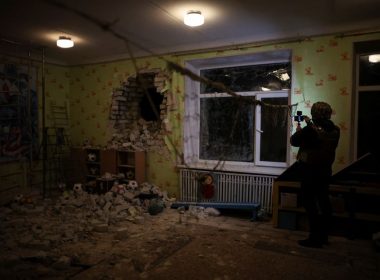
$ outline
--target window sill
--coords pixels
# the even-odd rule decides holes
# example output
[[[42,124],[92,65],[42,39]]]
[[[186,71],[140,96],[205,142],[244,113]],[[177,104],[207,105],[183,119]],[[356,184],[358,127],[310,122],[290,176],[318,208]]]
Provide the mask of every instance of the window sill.
[[[285,171],[287,167],[277,167],[259,166],[255,166],[251,164],[247,163],[243,164],[243,163],[238,164],[236,163],[231,163],[225,162],[224,164],[220,163],[217,167],[217,162],[209,163],[211,162],[197,162],[184,165],[179,165],[176,167],[181,168],[201,169],[206,170],[214,170],[230,172],[246,173],[253,174],[276,175],[280,175]]]

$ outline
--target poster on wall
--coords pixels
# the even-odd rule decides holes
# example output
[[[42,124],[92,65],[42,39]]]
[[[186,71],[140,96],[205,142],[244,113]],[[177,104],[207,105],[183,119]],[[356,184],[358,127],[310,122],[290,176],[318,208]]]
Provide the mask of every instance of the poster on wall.
[[[26,65],[10,64],[4,64],[0,63],[0,162],[5,162],[23,159],[31,159],[38,151],[38,108],[37,85],[37,68]]]

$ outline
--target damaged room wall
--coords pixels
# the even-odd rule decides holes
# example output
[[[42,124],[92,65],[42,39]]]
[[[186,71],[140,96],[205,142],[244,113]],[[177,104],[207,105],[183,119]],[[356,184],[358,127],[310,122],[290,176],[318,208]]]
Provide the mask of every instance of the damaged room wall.
[[[112,93],[118,88],[130,77],[135,76],[136,72],[132,63],[130,60],[108,63],[71,67],[70,94],[71,128],[72,142],[74,146],[82,146],[84,142],[88,142],[92,146],[107,147],[115,131],[112,124],[109,119],[112,100]],[[166,190],[171,194],[177,194],[178,190],[178,176],[175,170],[176,162],[176,158],[173,152],[172,142],[177,145],[176,149],[180,149],[180,142],[179,140],[181,129],[179,125],[181,119],[178,115],[178,109],[171,108],[167,113],[167,122],[171,126],[164,130],[165,135],[164,140],[166,145],[161,146],[159,150],[147,152],[147,181],[153,183]],[[153,58],[147,59],[138,59],[137,64],[139,71],[145,72],[165,70],[166,65],[163,61]],[[169,89],[170,94],[175,83],[173,85],[169,78],[167,82]]]
[[[352,125],[352,107],[353,65],[354,61],[353,46],[354,42],[375,40],[380,38],[380,34],[374,34],[370,35],[358,35],[345,37],[333,36],[312,37],[302,41],[253,47],[241,48],[234,50],[219,51],[190,55],[181,56],[180,60],[183,66],[186,60],[207,58],[220,56],[241,55],[250,53],[282,49],[288,49],[292,51],[292,89],[290,101],[291,104],[298,104],[297,109],[310,116],[310,110],[313,103],[319,101],[324,101],[330,103],[333,109],[333,113],[332,120],[341,128],[341,138],[337,150],[336,159],[333,167],[334,171],[340,170],[350,163],[350,141]],[[291,147],[291,162],[295,161],[298,148]],[[181,76],[181,82],[179,88],[183,89],[184,82]],[[294,132],[296,127],[292,124],[291,131]]]
[[[299,103],[297,109],[309,114],[312,103],[322,99],[331,104],[334,109],[333,120],[341,129],[342,135],[337,151],[337,159],[334,165],[335,172],[349,164],[350,150],[352,91],[353,59],[353,42],[380,39],[380,34],[367,35],[346,37],[327,36],[310,38],[306,40],[297,42],[259,46],[242,47],[238,49],[203,52],[194,54],[165,57],[184,66],[185,60],[244,54],[279,49],[290,49],[292,53],[293,76],[291,98],[291,104]],[[72,144],[77,147],[82,145],[87,139],[92,145],[105,147],[111,138],[114,131],[110,125],[109,114],[113,90],[129,77],[136,74],[132,63],[129,59],[105,63],[70,67],[51,65],[46,65],[46,91],[47,105],[52,101],[59,103],[69,101],[71,127],[70,132]],[[170,73],[169,89],[173,95],[175,105],[168,112],[166,123],[167,127],[165,141],[166,145],[163,149],[168,150],[166,154],[150,151],[147,155],[147,180],[172,194],[179,195],[179,180],[177,166],[180,161],[183,146],[184,92],[184,79],[179,73]],[[156,58],[148,58],[137,59],[138,69],[145,71],[156,69],[167,70],[165,62]],[[1,170],[17,169],[8,164],[1,164]],[[291,154],[292,161],[295,157],[296,149],[292,147]],[[47,108],[47,124],[49,124],[49,112]]]
[[[339,170],[349,164],[351,123],[353,48],[353,42],[376,39],[380,35],[365,35],[340,38],[333,36],[315,37],[303,41],[257,47],[250,47],[231,50],[207,52],[189,55],[167,57],[183,65],[186,60],[220,56],[235,55],[279,49],[292,49],[293,82],[291,96],[291,104],[299,103],[297,109],[309,114],[311,106],[316,101],[323,100],[331,104],[334,109],[333,119],[341,129],[342,134],[337,153],[337,159],[334,165],[334,171]],[[85,139],[94,140],[94,144],[105,145],[112,133],[107,121],[111,98],[112,89],[119,85],[121,81],[134,74],[134,70],[130,61],[119,61],[104,64],[75,67],[71,68],[71,86],[70,101],[72,112],[74,142],[79,146]],[[178,175],[176,168],[176,155],[171,147],[172,143],[166,144],[171,151],[171,158],[166,158],[149,151],[147,166],[148,172],[148,180],[172,193],[179,194]],[[172,73],[171,89],[176,98],[177,108],[170,113],[169,124],[172,138],[177,150],[182,151],[182,126],[184,111],[184,78],[177,73]],[[139,68],[144,70],[158,68],[165,69],[165,63],[155,58],[145,58],[138,60]],[[291,149],[291,160],[295,160],[296,148]]]

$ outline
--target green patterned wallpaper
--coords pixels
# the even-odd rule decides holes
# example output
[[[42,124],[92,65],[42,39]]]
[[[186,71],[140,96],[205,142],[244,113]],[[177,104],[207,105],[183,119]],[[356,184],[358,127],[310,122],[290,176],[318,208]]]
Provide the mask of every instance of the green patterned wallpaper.
[[[89,140],[91,144],[105,147],[113,132],[108,120],[111,101],[112,90],[119,87],[120,83],[136,73],[134,66],[129,60],[115,62],[75,67],[70,68],[70,94],[69,98],[71,117],[71,132],[73,145],[81,146],[85,140]],[[181,118],[177,111],[170,111],[168,115],[170,128],[166,140],[167,145],[164,152],[149,152],[147,156],[147,178],[148,182],[155,184],[163,189],[168,190],[169,194],[174,194],[178,192],[176,165],[173,146],[179,147],[180,143],[178,134],[181,130],[180,124]],[[163,61],[155,58],[141,59],[137,61],[137,66],[139,70],[159,69],[164,69],[166,65]],[[175,80],[172,85],[175,89]]]
[[[299,109],[310,116],[310,109],[313,103],[319,101],[326,101],[332,106],[333,110],[332,120],[341,128],[341,137],[337,151],[337,155],[333,170],[340,170],[349,163],[349,145],[350,135],[352,86],[353,56],[352,58],[353,44],[351,38],[339,39],[332,37],[324,37],[317,39],[311,39],[294,48],[293,57],[293,64],[296,75],[293,84],[292,103],[299,103]],[[295,160],[296,152],[293,148],[292,157]]]
[[[332,119],[341,129],[342,135],[337,151],[337,157],[334,166],[335,171],[342,169],[349,163],[350,149],[353,58],[353,42],[380,39],[380,34],[339,38],[330,36],[311,38],[304,41],[264,46],[254,46],[232,50],[206,52],[198,54],[175,56],[169,56],[165,58],[182,64],[189,59],[242,54],[278,49],[292,49],[293,83],[291,97],[291,104],[299,103],[296,109],[310,115],[310,107],[314,102],[322,100],[331,104],[334,110]],[[108,116],[112,90],[119,86],[120,82],[136,72],[130,60],[122,60],[114,62],[82,66],[66,67],[48,65],[46,73],[46,92],[47,102],[68,102],[70,106],[71,126],[70,132],[73,145],[80,146],[86,138],[95,145],[105,146],[113,133],[108,123]],[[147,165],[148,181],[166,190],[171,194],[179,195],[179,180],[176,166],[182,152],[182,138],[184,107],[184,78],[177,73],[172,73],[171,86],[170,90],[173,94],[175,105],[169,112],[168,132],[166,141],[169,154],[149,152]],[[166,69],[166,63],[158,58],[144,58],[137,61],[138,69]],[[296,149],[292,148],[290,158],[295,159]]]

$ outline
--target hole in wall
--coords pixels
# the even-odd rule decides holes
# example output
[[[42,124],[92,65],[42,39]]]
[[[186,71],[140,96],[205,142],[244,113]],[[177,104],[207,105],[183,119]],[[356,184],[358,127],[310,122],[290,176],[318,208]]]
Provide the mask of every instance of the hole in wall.
[[[162,94],[158,91],[154,84],[155,73],[145,73],[137,76],[137,84],[140,88],[138,91],[142,93],[142,97],[139,103],[139,107],[140,115],[145,121],[160,121],[160,107],[162,103],[164,98]]]
[[[108,142],[109,148],[139,150],[156,150],[165,146],[164,141],[164,136],[168,128],[167,124],[163,120],[167,119],[168,105],[168,97],[169,91],[164,89],[168,80],[169,76],[165,71],[158,70],[140,73],[129,77],[113,90],[109,119],[114,131],[112,138]]]
[[[148,88],[147,91],[142,99],[139,104],[141,117],[146,121],[158,121],[160,120],[159,115],[160,110],[160,106],[163,100],[163,96],[159,93],[158,93],[156,88],[154,87],[152,88]]]

